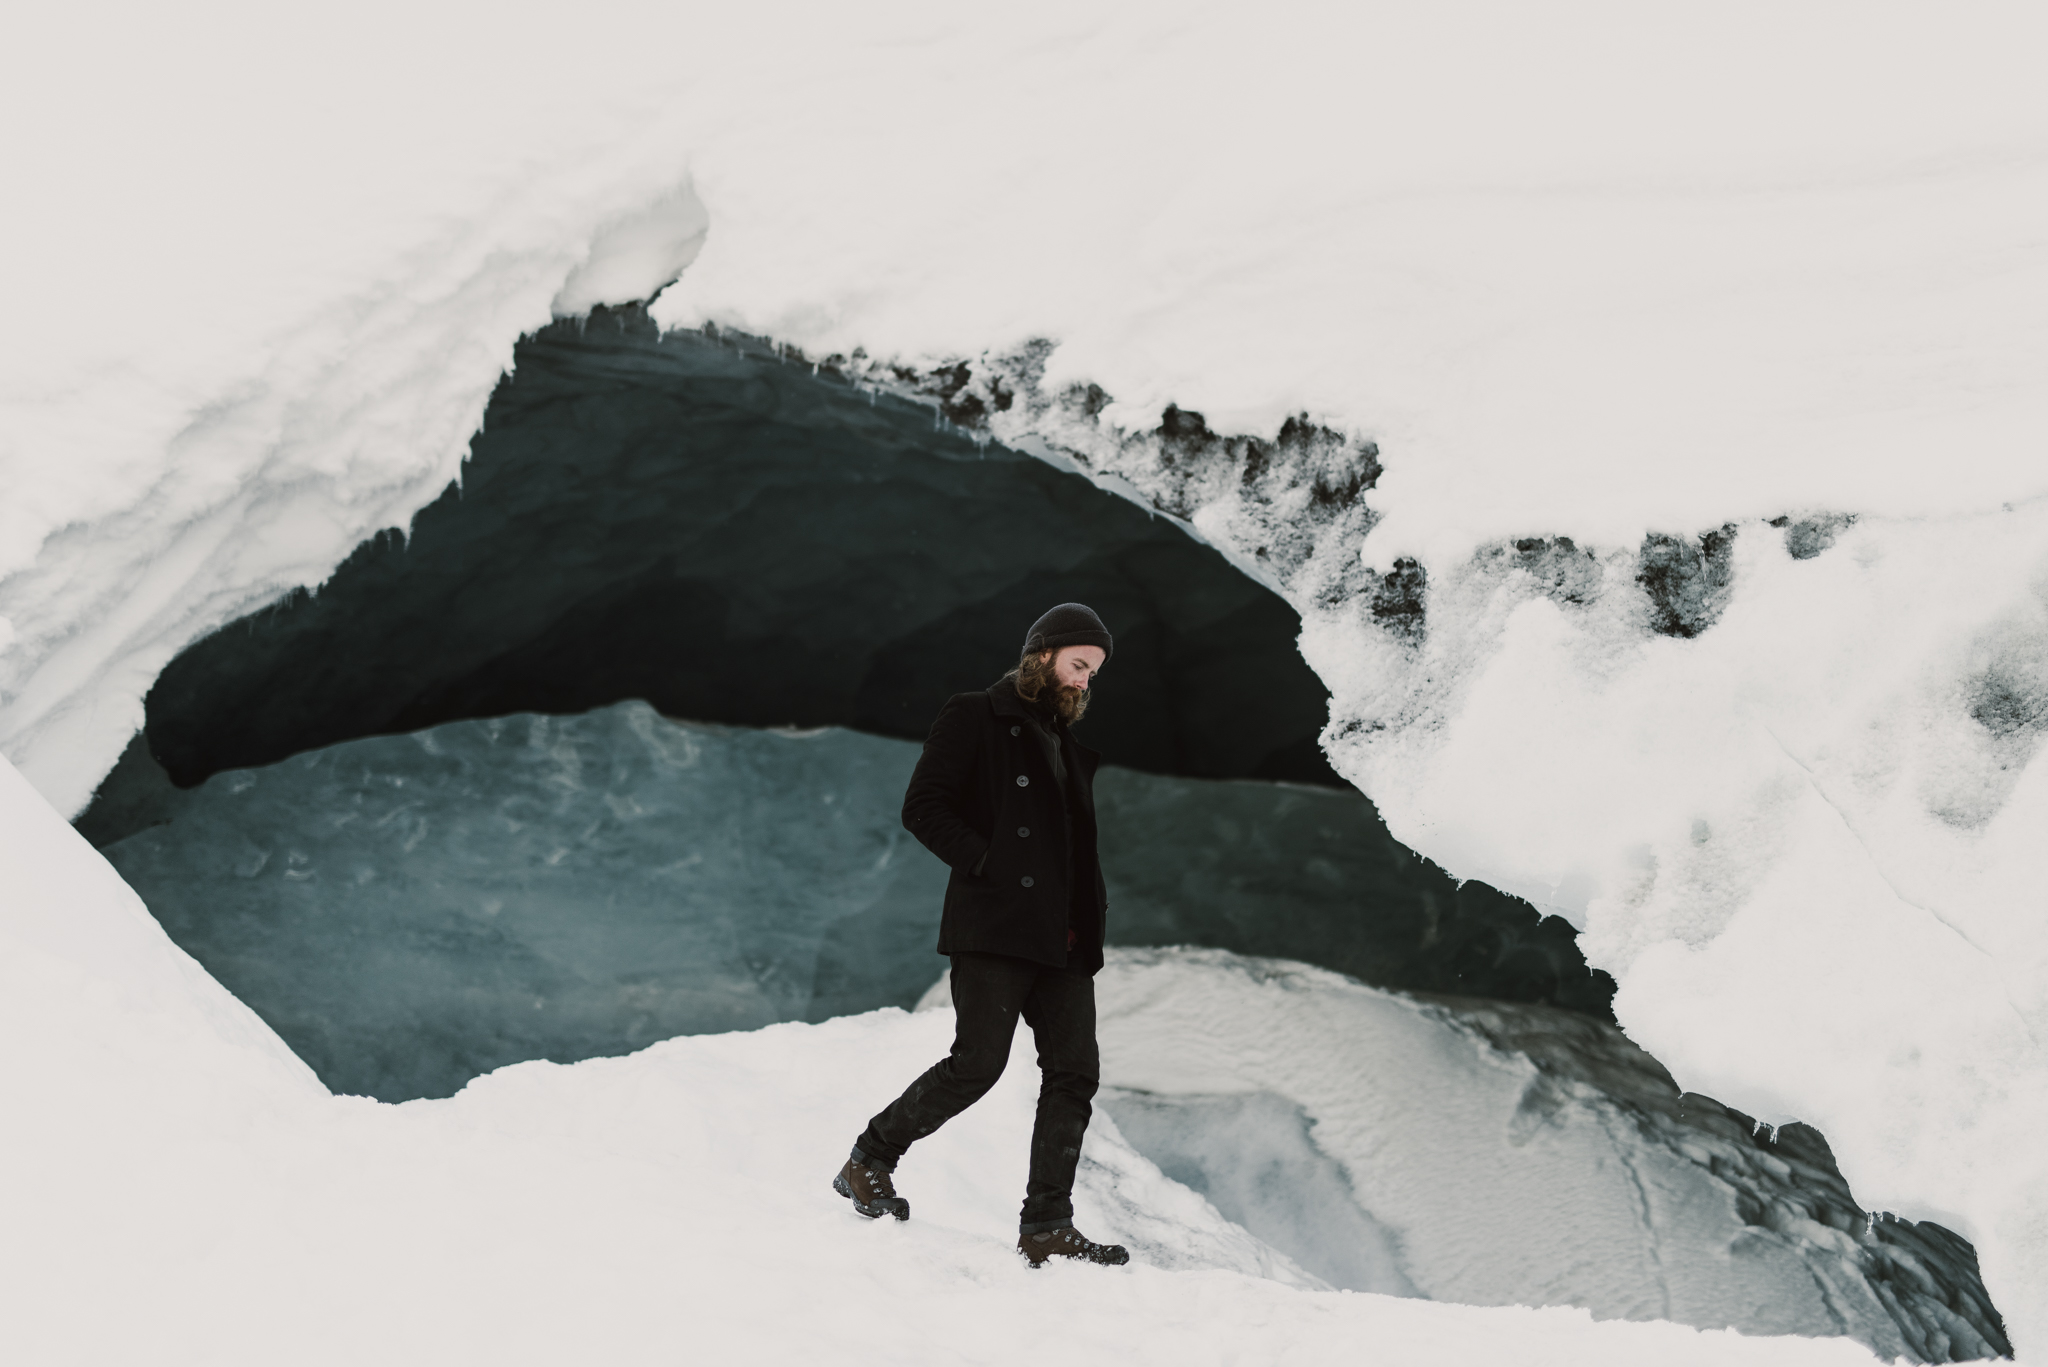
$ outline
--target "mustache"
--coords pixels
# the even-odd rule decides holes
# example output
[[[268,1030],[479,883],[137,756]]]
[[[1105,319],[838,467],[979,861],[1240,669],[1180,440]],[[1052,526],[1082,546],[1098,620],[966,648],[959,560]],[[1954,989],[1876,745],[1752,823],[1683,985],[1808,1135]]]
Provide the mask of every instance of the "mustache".
[[[1085,714],[1090,700],[1090,690],[1078,686],[1061,683],[1056,685],[1053,695],[1053,704],[1056,715],[1063,721],[1069,724],[1077,721]]]

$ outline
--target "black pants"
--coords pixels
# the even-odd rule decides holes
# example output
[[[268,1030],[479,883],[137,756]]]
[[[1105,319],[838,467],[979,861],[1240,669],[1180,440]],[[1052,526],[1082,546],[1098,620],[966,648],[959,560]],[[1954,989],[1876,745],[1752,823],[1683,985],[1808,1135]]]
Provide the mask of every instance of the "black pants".
[[[893,1166],[914,1141],[934,1131],[986,1094],[1004,1072],[1019,1014],[1032,1028],[1042,1080],[1030,1152],[1030,1168],[1021,1216],[1022,1233],[1035,1233],[1072,1224],[1072,1188],[1100,1074],[1092,977],[1081,971],[1050,968],[1021,959],[989,954],[953,954],[950,988],[956,1011],[956,1036],[949,1054],[910,1085],[899,1098],[872,1119],[856,1146],[868,1160]]]

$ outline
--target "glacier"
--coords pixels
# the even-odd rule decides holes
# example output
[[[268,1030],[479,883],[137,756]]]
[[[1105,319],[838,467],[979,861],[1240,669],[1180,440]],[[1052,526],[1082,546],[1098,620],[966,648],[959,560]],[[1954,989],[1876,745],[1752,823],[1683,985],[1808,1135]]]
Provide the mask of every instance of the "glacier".
[[[1171,521],[1049,465],[936,421],[930,406],[822,375],[748,339],[660,333],[642,308],[621,308],[553,324],[518,342],[461,474],[399,534],[369,538],[317,589],[265,607],[186,649],[159,672],[144,700],[148,748],[180,785],[341,740],[519,711],[566,713],[640,697],[670,716],[750,726],[846,726],[916,741],[948,695],[984,686],[1012,660],[1020,630],[1047,600],[1085,599],[1119,620],[1119,690],[1102,698],[1097,729],[1108,761],[1156,772],[1341,784],[1317,745],[1329,696],[1295,648],[1301,620],[1284,602]]]
[[[631,697],[718,724],[851,725],[910,740],[951,690],[983,685],[1013,647],[1005,622],[1044,599],[1087,598],[1122,622],[1115,687],[1097,700],[1088,734],[1115,764],[1097,798],[1124,833],[1113,844],[1121,943],[1195,942],[1314,961],[1387,986],[1563,1004],[1606,1014],[1612,982],[1587,970],[1566,923],[1416,859],[1327,767],[1315,744],[1328,704],[1293,644],[1301,622],[1283,602],[1174,525],[1044,463],[934,425],[929,408],[823,377],[759,347],[653,330],[637,310],[547,327],[515,350],[516,369],[494,395],[464,480],[419,515],[406,538],[372,538],[313,595],[295,595],[205,638],[167,665],[146,697],[146,726],[78,821],[189,947],[262,1010],[334,1085],[391,1099],[450,1090],[485,1065],[637,1047],[670,1033],[910,1003],[927,982],[924,864],[892,858],[905,839],[892,816],[915,749],[835,732],[796,749],[733,730],[674,731],[645,717],[510,717],[523,706],[570,713]],[[467,1070],[405,1046],[433,1084],[328,1069],[334,1050],[285,1022],[339,1022],[325,1003],[377,993],[373,963],[430,997],[395,945],[448,938],[434,974],[503,973],[497,992],[472,985],[407,1010],[463,1018],[482,997],[518,1003],[496,1017],[515,1040]],[[603,955],[568,972],[548,910],[596,900],[619,906],[620,954],[649,955],[645,1019],[604,1046],[563,1023],[571,992],[615,979]],[[863,832],[843,857],[778,831],[813,822],[812,794],[832,794],[829,829]],[[659,948],[667,900],[686,889],[711,938]],[[261,950],[262,935],[297,944],[292,927],[323,927],[355,956]],[[238,951],[208,937],[242,923],[263,933]],[[700,1010],[683,1001],[696,955],[708,994]],[[759,978],[749,1006],[713,984]],[[295,974],[351,964],[356,976],[313,982]],[[678,868],[680,839],[712,862]],[[821,950],[805,929],[837,915]],[[177,816],[169,833],[122,838]],[[726,829],[724,846],[686,831]]]
[[[1588,3],[1561,15],[1494,5],[1087,10],[1059,5],[986,18],[904,4],[804,18],[603,4],[578,18],[371,6],[290,24],[210,2],[155,14],[86,5],[30,16],[0,122],[24,211],[0,226],[18,316],[0,379],[0,750],[62,817],[79,813],[144,720],[143,695],[186,645],[291,590],[318,585],[371,533],[404,525],[454,477],[517,340],[564,311],[649,297],[659,323],[741,330],[920,393],[988,392],[987,431],[1179,516],[1302,613],[1304,653],[1333,699],[1330,759],[1419,853],[1576,919],[1591,963],[1617,978],[1617,1018],[1687,1085],[1771,1120],[1812,1120],[1865,1200],[1966,1233],[2024,1354],[2048,1325],[2048,1181],[2037,1153],[2043,1078],[2039,706],[2044,296],[2037,13],[2015,4],[1938,15],[1912,6],[1721,7],[1711,17]],[[99,927],[39,971],[86,994],[164,1003],[163,1029],[80,1035],[152,1056],[239,1117],[199,1063],[292,1071],[267,1045],[216,1049],[194,1021],[246,1026],[183,967],[146,987],[113,965],[169,955]],[[40,859],[47,811],[10,785],[8,923],[21,932],[99,895],[100,866]],[[1371,443],[1380,473],[1330,518],[1309,491]],[[120,1079],[26,1028],[72,1069],[71,1106]],[[8,1141],[70,1173],[88,1160],[30,1131]],[[61,994],[20,994],[52,1021],[81,1022]],[[44,1075],[19,1045],[7,1081]],[[1819,555],[1802,532],[1841,523]]]
[[[1976,1359],[2008,1351],[1967,1249],[1940,1228],[1871,1220],[1854,1201],[1820,1138],[1809,1131],[1758,1139],[1753,1123],[1700,1096],[1681,1096],[1660,1067],[1610,1027],[1545,1006],[1402,998],[1305,966],[1205,950],[1122,950],[1101,978],[1105,1082],[1122,1090],[1104,1103],[1126,1136],[1168,1172],[1194,1171],[1221,1210],[1336,1284],[1474,1304],[1583,1304],[1599,1316],[1733,1325],[1751,1333],[1852,1335],[1884,1357]],[[1347,1263],[1363,1282],[1341,1280]]]

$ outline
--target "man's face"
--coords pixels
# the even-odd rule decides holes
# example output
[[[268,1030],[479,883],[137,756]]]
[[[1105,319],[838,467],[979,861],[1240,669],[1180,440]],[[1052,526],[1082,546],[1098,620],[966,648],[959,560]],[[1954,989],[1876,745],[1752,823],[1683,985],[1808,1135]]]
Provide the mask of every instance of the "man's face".
[[[1101,648],[1090,645],[1062,647],[1053,662],[1054,677],[1060,686],[1086,690],[1106,659],[1106,654]]]

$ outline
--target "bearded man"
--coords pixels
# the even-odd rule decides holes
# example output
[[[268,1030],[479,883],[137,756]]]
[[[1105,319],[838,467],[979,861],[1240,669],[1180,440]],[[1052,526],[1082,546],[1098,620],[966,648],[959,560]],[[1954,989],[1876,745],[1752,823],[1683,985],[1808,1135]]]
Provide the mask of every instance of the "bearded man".
[[[908,1202],[894,1192],[893,1171],[908,1148],[985,1095],[1004,1071],[1019,1015],[1033,1030],[1042,1075],[1018,1245],[1034,1268],[1053,1256],[1111,1265],[1128,1262],[1125,1248],[1088,1241],[1073,1228],[1072,1188],[1099,1075],[1093,978],[1103,965],[1106,894],[1097,853],[1092,781],[1100,756],[1074,740],[1070,728],[1086,711],[1091,680],[1112,654],[1113,639],[1091,608],[1071,602],[1049,610],[1029,628],[1018,666],[988,689],[950,697],[932,726],[908,787],[902,813],[904,826],[951,868],[937,950],[948,957],[957,1028],[951,1051],[870,1121],[833,1183],[862,1216],[909,1218]]]

